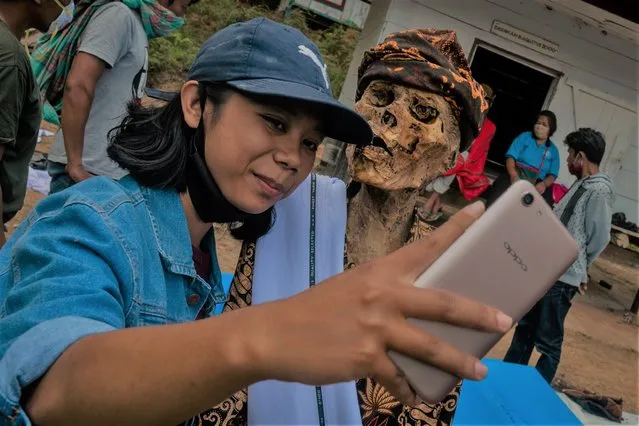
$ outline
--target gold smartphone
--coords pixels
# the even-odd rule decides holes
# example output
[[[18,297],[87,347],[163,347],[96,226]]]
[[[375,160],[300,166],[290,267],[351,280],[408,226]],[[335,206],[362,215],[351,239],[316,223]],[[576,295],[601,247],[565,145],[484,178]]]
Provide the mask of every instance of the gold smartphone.
[[[520,320],[544,295],[577,258],[578,250],[576,242],[532,184],[523,180],[515,183],[456,241],[416,280],[415,285],[421,288],[442,289],[497,308],[512,317],[514,321]],[[458,377],[399,353],[390,351],[390,355],[419,396],[427,403],[436,403],[444,399],[459,381]],[[489,333],[432,321],[409,319],[412,324],[460,349],[482,359],[503,335],[498,333]]]

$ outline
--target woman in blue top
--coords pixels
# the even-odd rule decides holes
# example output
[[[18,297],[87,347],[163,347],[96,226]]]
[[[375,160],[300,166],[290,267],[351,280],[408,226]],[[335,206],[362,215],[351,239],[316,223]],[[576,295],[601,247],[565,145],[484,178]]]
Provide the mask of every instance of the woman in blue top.
[[[507,332],[513,321],[494,309],[442,292],[414,288],[414,279],[484,211],[480,204],[465,208],[430,238],[326,281],[295,297],[215,315],[214,305],[225,301],[212,233],[214,223],[232,223],[235,237],[254,240],[265,234],[273,224],[273,205],[294,191],[310,174],[318,145],[325,136],[357,144],[368,144],[373,136],[365,120],[333,99],[324,61],[315,45],[297,30],[262,18],[230,26],[210,38],[200,51],[178,96],[164,107],[148,109],[135,104],[113,136],[108,155],[131,174],[119,181],[97,176],[42,200],[0,252],[0,425],[176,425],[213,406],[235,392],[259,381],[276,380],[321,385],[373,376],[405,403],[414,403],[416,397],[386,352],[393,349],[466,378],[481,379],[487,369],[475,358],[412,326],[405,318],[422,318],[495,332]]]
[[[537,190],[549,204],[553,205],[551,187],[558,176],[560,163],[559,151],[550,138],[555,132],[557,128],[557,119],[553,112],[545,110],[539,113],[532,131],[523,132],[514,140],[506,154],[506,168],[507,174],[501,174],[494,183],[491,191],[487,197],[487,205],[492,204],[512,183],[524,178],[534,184]]]

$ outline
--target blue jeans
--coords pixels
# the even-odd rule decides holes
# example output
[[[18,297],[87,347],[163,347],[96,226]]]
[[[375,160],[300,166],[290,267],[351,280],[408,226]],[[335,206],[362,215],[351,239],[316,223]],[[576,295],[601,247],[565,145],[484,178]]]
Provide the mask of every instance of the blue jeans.
[[[48,160],[47,166],[47,170],[49,175],[51,176],[50,189],[49,193],[52,194],[63,190],[71,186],[75,183],[71,178],[66,171],[66,166],[65,164],[49,161]]]
[[[552,382],[559,365],[564,334],[564,322],[571,305],[571,301],[578,291],[577,287],[558,281],[553,286],[518,323],[509,349],[504,358],[506,362],[527,365],[534,347],[542,354],[536,365],[536,369],[548,383]]]

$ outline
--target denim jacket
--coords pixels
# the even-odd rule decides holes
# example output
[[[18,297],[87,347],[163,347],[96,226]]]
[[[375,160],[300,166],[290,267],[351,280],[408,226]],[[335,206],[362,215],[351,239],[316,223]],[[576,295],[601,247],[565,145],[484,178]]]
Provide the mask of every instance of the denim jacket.
[[[42,200],[21,225],[0,253],[0,425],[31,425],[20,403],[23,389],[41,377],[68,346],[90,334],[131,327],[193,321],[201,310],[208,316],[214,316],[214,305],[225,301],[212,234],[204,241],[212,257],[211,285],[198,277],[193,263],[190,236],[179,195],[174,191],[143,188],[130,176],[118,181],[102,177],[95,177]]]

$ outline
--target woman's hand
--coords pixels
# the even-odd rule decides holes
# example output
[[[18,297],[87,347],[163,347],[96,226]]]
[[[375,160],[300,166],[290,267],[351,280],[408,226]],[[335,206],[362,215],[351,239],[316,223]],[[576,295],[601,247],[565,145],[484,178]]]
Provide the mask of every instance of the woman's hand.
[[[544,182],[543,181],[536,183],[535,187],[539,194],[543,194],[547,188]]]
[[[515,161],[512,157],[508,157],[506,160],[506,170],[510,178],[511,184],[513,184],[520,180],[519,174],[518,174]]]
[[[428,319],[491,332],[506,332],[512,325],[512,319],[493,308],[442,291],[416,288],[413,284],[417,277],[445,251],[484,211],[482,203],[475,203],[461,211],[428,237],[405,247],[389,255],[324,281],[312,289],[290,299],[262,306],[263,310],[257,334],[257,352],[260,362],[264,360],[265,377],[316,385],[347,381],[365,377],[374,377],[392,393],[405,403],[415,403],[416,396],[388,355],[389,349],[403,353],[463,378],[482,379],[487,371],[478,359],[411,325],[405,318]]]

